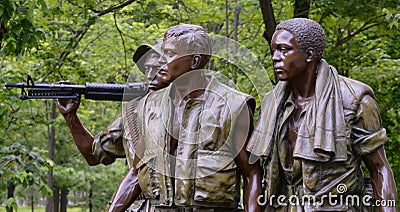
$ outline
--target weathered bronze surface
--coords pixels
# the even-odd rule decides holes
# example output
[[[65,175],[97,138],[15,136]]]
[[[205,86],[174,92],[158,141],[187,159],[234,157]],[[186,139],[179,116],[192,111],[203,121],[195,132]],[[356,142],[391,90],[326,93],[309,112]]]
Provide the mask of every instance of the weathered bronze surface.
[[[111,211],[119,209],[123,210],[129,207],[133,201],[129,197],[128,187],[132,181],[132,174],[135,148],[138,141],[138,133],[135,125],[137,121],[136,107],[139,100],[137,99],[131,101],[126,105],[124,116],[120,115],[116,117],[114,121],[104,131],[93,137],[90,133],[80,122],[76,114],[81,99],[60,99],[58,102],[60,112],[62,113],[70,129],[77,147],[86,160],[91,165],[96,165],[101,163],[107,165],[113,163],[118,158],[126,158],[128,162],[129,170],[120,185],[111,202],[118,201],[124,201],[118,207],[110,208]],[[149,93],[169,85],[161,79],[160,75],[157,75],[161,65],[158,60],[159,56],[160,41],[157,41],[154,46],[147,45],[143,45],[139,47],[134,56],[134,61],[146,77],[146,83]],[[140,208],[146,211],[150,209],[149,203],[144,201],[144,196],[140,194],[139,200],[134,203],[129,210],[135,210]]]
[[[360,201],[366,195],[370,195],[377,200],[396,200],[396,188],[392,172],[388,164],[383,146],[386,141],[386,131],[382,127],[378,109],[371,88],[360,82],[339,76],[335,68],[329,65],[322,57],[325,47],[325,35],[321,26],[315,21],[299,18],[281,22],[277,27],[273,37],[271,46],[273,51],[272,59],[276,76],[280,80],[276,87],[265,96],[261,107],[262,113],[247,148],[254,156],[263,157],[264,161],[264,179],[266,211],[361,211],[365,210],[396,211],[395,207],[368,207]],[[367,193],[364,184],[364,177],[361,167],[363,161],[370,173],[373,187],[373,194]],[[360,197],[358,204],[347,201],[350,197],[356,195]],[[293,196],[301,201],[292,205],[288,201]],[[329,195],[337,195],[330,203]],[[278,199],[280,195],[286,198],[286,202]]]
[[[200,71],[209,62],[211,45],[209,36],[203,27],[193,25],[181,24],[168,29],[165,34],[162,46],[163,53],[159,60],[163,65],[159,73],[163,81],[171,83],[168,88],[151,93],[141,100],[138,107],[138,116],[141,140],[141,144],[137,148],[132,176],[131,187],[126,188],[135,200],[141,191],[149,198],[155,211],[196,211],[200,210],[215,211],[237,210],[240,196],[240,173],[244,178],[244,204],[247,211],[259,211],[261,207],[257,203],[257,197],[261,192],[261,173],[258,164],[248,164],[248,154],[245,150],[245,146],[252,131],[252,115],[255,105],[254,99],[250,96],[237,91],[224,85]]]

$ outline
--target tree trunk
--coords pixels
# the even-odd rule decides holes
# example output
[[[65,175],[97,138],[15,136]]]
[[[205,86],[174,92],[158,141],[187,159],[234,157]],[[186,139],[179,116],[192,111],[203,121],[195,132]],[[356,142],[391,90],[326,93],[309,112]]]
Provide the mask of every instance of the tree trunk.
[[[31,205],[31,212],[34,212],[34,195],[32,186],[30,187],[31,195],[30,193]]]
[[[225,22],[226,28],[225,33],[225,37],[229,38],[229,0],[226,0],[225,11]]]
[[[229,38],[229,0],[226,0],[225,11],[225,37],[228,38]],[[230,42],[226,42],[226,53],[225,58],[228,59],[229,57],[229,47],[228,43]]]
[[[67,189],[62,189],[61,192],[61,203],[60,212],[66,212],[67,210],[68,200],[67,196],[69,192],[69,190]]]
[[[9,182],[7,186],[7,199],[15,197],[14,196],[15,189],[16,185],[12,182]],[[11,206],[10,211],[13,211],[13,209]]]
[[[273,34],[275,30],[276,25],[276,21],[275,19],[271,0],[259,0],[259,2],[262,13],[265,29],[263,36],[267,41],[269,45],[270,49],[271,54],[272,53],[271,46],[271,42]]]
[[[47,181],[49,188],[51,188],[53,191],[53,195],[49,197],[46,198],[46,212],[56,212],[56,210],[54,210],[54,196],[55,192],[53,188],[53,171],[51,168],[48,172]]]
[[[238,41],[238,32],[239,20],[241,9],[240,7],[237,7],[238,0],[235,0],[235,8],[233,12],[234,16],[234,20],[233,24],[234,30],[233,36],[233,40],[236,42]],[[237,82],[237,72],[235,69],[233,72],[233,81],[235,85]],[[234,55],[236,58],[237,56],[237,51],[238,47],[237,42],[236,44],[235,42]]]
[[[295,0],[294,9],[294,18],[308,18],[310,6],[311,0]]]
[[[7,192],[7,199],[14,197],[14,193],[16,185],[12,182],[10,182],[8,183]]]
[[[46,208],[46,212],[57,212],[58,210],[59,209],[55,208],[54,199],[54,194],[56,193],[54,188],[53,175],[53,171],[51,168],[48,172],[47,181],[48,185],[53,191],[53,196],[47,198]],[[49,159],[54,161],[55,157],[55,151],[54,153],[55,143],[55,126],[53,125],[48,124],[47,128],[48,132],[48,141],[49,155]],[[50,122],[50,120],[54,120],[55,119],[57,114],[56,111],[56,103],[54,99],[51,104],[51,108],[50,117],[47,113],[47,121]],[[48,103],[46,100],[45,104],[47,109],[50,107],[48,107]]]
[[[93,195],[92,186],[90,183],[89,198],[89,212],[92,212],[93,210],[92,197]]]
[[[271,0],[259,0],[259,2],[262,13],[265,29],[263,36],[267,41],[269,45],[270,54],[272,55],[272,50],[271,45],[272,37],[276,27],[276,21],[274,15],[274,13]],[[275,73],[274,74],[275,78],[275,82],[272,83],[275,84],[278,82],[278,79]]]
[[[5,34],[7,32],[7,28],[6,30],[5,25],[3,21],[0,23],[0,50],[2,47],[3,34]]]
[[[57,188],[55,188],[53,189],[54,193],[53,192],[54,200],[54,207],[55,211],[59,211],[59,204],[60,200],[59,202],[60,190]]]

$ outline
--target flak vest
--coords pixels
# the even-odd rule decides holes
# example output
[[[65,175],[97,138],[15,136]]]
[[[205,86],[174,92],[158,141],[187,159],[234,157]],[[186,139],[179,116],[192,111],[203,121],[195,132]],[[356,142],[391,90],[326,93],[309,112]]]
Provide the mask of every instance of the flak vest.
[[[346,137],[347,149],[342,150],[347,153],[347,161],[331,162],[326,163],[303,160],[302,166],[303,172],[303,184],[304,188],[296,193],[301,199],[303,195],[312,195],[318,199],[329,192],[335,194],[336,184],[345,185],[350,195],[354,194],[362,196],[367,195],[373,196],[372,188],[370,184],[364,184],[364,177],[361,168],[361,155],[369,154],[371,151],[375,150],[386,142],[386,134],[385,129],[381,128],[375,132],[369,132],[352,126],[357,119],[357,112],[359,111],[360,103],[364,96],[369,96],[373,97],[373,92],[370,87],[360,82],[340,76],[339,79],[343,104],[344,114],[348,133]],[[264,170],[265,174],[264,181],[267,182],[265,194],[269,200],[272,194],[276,196],[283,195],[292,195],[287,190],[283,181],[284,176],[279,166],[276,144],[272,149],[271,157],[265,161]],[[328,206],[324,205],[310,206],[306,204],[306,211],[353,211],[354,209],[346,205]],[[265,208],[265,211],[279,211],[279,206],[275,197],[273,204]],[[361,131],[366,135],[357,135],[364,138],[354,140],[353,136],[358,133],[354,130]],[[356,210],[365,211],[372,211],[375,209],[359,206]],[[332,176],[335,172],[336,176]]]
[[[152,206],[169,206],[173,205],[180,206],[237,208],[240,197],[240,174],[234,159],[237,154],[233,151],[232,140],[232,131],[235,127],[237,118],[241,111],[248,109],[247,101],[255,101],[252,97],[235,90],[211,78],[206,90],[200,98],[190,99],[184,108],[179,134],[177,138],[178,144],[175,159],[168,153],[171,139],[172,122],[171,118],[173,113],[169,96],[170,87],[153,93],[142,99],[138,107],[141,139],[144,145],[144,151],[143,156],[137,166],[139,174],[139,184],[146,197],[151,199]],[[174,167],[175,173],[170,172]],[[174,176],[174,184],[172,178]]]

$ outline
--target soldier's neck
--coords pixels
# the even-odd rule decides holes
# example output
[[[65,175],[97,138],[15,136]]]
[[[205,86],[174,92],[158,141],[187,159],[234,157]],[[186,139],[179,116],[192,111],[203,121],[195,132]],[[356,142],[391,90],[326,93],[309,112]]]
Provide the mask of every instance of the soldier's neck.
[[[186,99],[196,98],[202,95],[204,92],[208,84],[208,81],[205,75],[197,71],[193,71],[193,73],[189,73],[186,75],[189,75],[176,80],[173,84],[172,90],[174,103],[175,101],[178,105],[183,101],[188,100]]]
[[[289,82],[294,93],[296,101],[303,102],[303,101],[307,101],[312,98],[315,94],[316,80],[316,74],[315,69],[310,69],[300,76],[290,81]]]

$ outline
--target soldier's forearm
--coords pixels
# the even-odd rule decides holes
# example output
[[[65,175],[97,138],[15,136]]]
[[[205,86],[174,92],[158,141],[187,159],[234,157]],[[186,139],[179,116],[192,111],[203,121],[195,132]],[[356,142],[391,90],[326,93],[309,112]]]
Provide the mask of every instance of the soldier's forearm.
[[[243,178],[244,184],[244,201],[245,211],[249,211],[256,212],[261,211],[261,207],[258,203],[258,197],[262,194],[261,177],[262,179],[261,169],[258,162],[249,165],[248,158],[249,153],[242,149],[236,157],[235,160],[239,167],[239,171],[240,171]]]
[[[118,190],[115,194],[110,206],[109,211],[115,212],[124,211],[136,200],[141,192],[141,190],[138,181],[137,173],[135,172],[133,166],[128,172],[119,186]]]
[[[244,189],[244,193],[245,197],[244,196],[245,204],[245,210],[248,211],[252,211],[256,212],[257,211],[261,211],[261,206],[260,206],[257,201],[260,194],[261,196],[262,191],[260,183],[261,181],[261,175],[257,170],[253,170],[254,173],[249,176],[245,177]]]
[[[379,207],[380,205],[379,211],[397,211],[395,204],[390,205],[386,203],[389,203],[393,201],[396,201],[396,189],[393,175],[389,165],[386,166],[382,167],[378,172],[372,173],[371,174],[371,179],[373,184],[374,190],[374,196],[376,200],[380,203]]]
[[[380,148],[373,152],[367,155],[363,156],[363,160],[367,167],[370,173],[373,187],[375,200],[380,203],[385,203],[393,201],[396,201],[396,187],[392,170],[391,169],[386,158],[386,154],[382,145]],[[398,211],[394,205],[390,205],[393,207],[382,207],[389,205],[380,204],[379,211]]]
[[[69,114],[64,116],[65,119],[69,127],[74,141],[77,147],[80,152],[84,157],[89,165],[95,165],[99,164],[99,163],[98,159],[93,156],[92,151],[93,137],[89,131],[83,126],[76,114]]]

